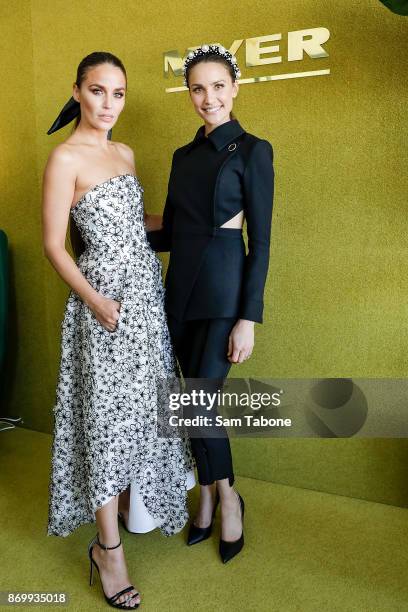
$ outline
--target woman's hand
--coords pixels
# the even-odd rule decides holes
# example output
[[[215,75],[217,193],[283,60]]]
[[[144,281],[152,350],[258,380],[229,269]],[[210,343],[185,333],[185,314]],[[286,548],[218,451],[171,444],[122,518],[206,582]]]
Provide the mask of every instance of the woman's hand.
[[[146,232],[154,231],[159,230],[162,228],[162,215],[154,215],[146,213],[144,215],[144,221]]]
[[[112,332],[116,330],[121,303],[115,300],[106,297],[99,294],[95,302],[89,305],[99,323],[108,330]]]
[[[229,339],[227,358],[232,363],[241,363],[251,356],[254,344],[254,322],[249,320],[239,319],[233,328],[230,334]]]

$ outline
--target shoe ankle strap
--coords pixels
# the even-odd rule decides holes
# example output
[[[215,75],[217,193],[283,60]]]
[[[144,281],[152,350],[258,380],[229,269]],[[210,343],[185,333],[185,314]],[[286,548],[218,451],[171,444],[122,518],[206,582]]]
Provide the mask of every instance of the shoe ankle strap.
[[[110,547],[107,546],[100,542],[99,537],[99,532],[97,535],[97,543],[102,549],[106,550],[110,550],[118,548],[121,544],[121,537],[118,544],[114,546]]]

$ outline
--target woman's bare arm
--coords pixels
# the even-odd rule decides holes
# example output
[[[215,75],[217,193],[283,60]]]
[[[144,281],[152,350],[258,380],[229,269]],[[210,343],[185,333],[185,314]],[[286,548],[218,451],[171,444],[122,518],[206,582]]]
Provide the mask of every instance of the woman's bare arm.
[[[108,330],[113,331],[117,321],[119,307],[117,302],[103,296],[90,285],[68,252],[65,247],[66,236],[71,205],[75,189],[76,175],[76,168],[71,152],[63,145],[59,145],[51,153],[44,172],[43,181],[43,201],[42,210],[43,244],[44,253],[60,276],[72,289],[94,312],[96,317]]]
[[[89,284],[68,252],[65,247],[66,236],[71,205],[75,189],[76,171],[70,152],[61,147],[57,147],[51,154],[47,163],[43,178],[43,205],[42,209],[43,243],[44,253],[60,276],[79,296],[86,304],[91,305],[99,296],[98,292]]]

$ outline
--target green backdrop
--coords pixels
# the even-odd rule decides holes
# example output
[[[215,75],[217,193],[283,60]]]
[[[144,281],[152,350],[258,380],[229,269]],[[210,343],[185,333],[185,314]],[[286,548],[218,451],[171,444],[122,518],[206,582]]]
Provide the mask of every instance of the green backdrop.
[[[330,75],[242,85],[234,111],[245,129],[270,140],[274,147],[276,183],[270,270],[265,296],[265,324],[256,326],[256,346],[252,359],[232,369],[231,376],[288,377],[405,377],[407,369],[408,277],[406,227],[407,162],[406,77],[408,70],[408,22],[376,0],[331,2],[321,0],[226,2],[211,0],[205,3],[109,1],[20,0],[0,6],[2,66],[0,176],[2,185],[0,223],[10,240],[11,309],[7,391],[2,400],[9,414],[23,415],[25,427],[50,433],[59,355],[60,324],[68,289],[42,254],[40,219],[42,172],[50,150],[69,135],[71,126],[50,137],[45,133],[71,92],[79,60],[93,50],[108,50],[119,56],[127,67],[129,83],[127,104],[112,137],[133,146],[148,211],[159,213],[163,207],[172,151],[191,139],[199,125],[186,93],[165,93],[165,87],[181,85],[180,79],[163,76],[163,52],[176,49],[183,53],[188,46],[217,41],[229,47],[233,40],[281,33],[282,63],[247,69],[242,46],[237,55],[244,77],[330,68]],[[406,440],[254,440],[233,440],[236,472],[243,475],[403,505],[408,505],[407,478],[408,454]],[[331,37],[324,45],[329,57],[287,62],[287,32],[325,26]]]

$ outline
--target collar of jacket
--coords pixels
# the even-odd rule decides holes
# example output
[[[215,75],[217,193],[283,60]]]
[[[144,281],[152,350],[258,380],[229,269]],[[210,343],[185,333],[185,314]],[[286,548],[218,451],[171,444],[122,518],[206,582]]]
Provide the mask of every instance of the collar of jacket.
[[[197,132],[192,144],[195,144],[202,139],[208,139],[213,144],[217,151],[219,151],[232,141],[238,137],[245,133],[245,131],[236,119],[234,119],[222,124],[210,132],[206,138],[205,133],[205,125],[201,126]]]

